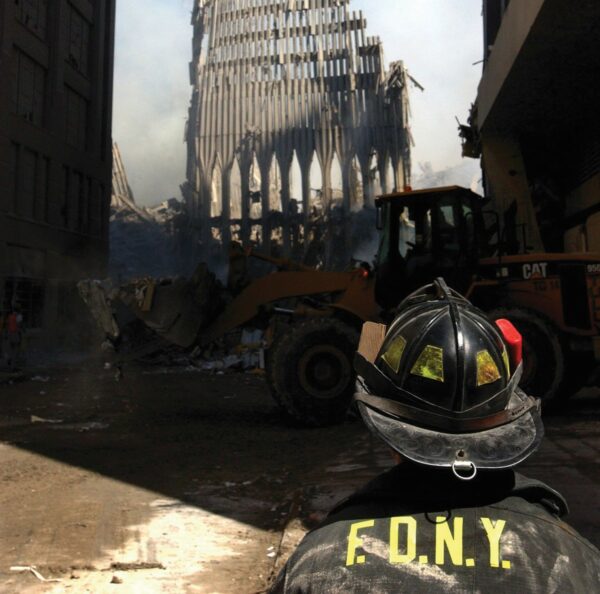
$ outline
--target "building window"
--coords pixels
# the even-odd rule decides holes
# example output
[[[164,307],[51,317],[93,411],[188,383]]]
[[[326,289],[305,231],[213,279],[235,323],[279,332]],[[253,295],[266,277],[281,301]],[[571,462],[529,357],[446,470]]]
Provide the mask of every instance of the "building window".
[[[15,0],[15,7],[17,19],[33,32],[43,39],[46,37],[47,17],[47,0]]]
[[[67,227],[69,216],[69,205],[70,183],[70,170],[67,166],[63,166],[63,195],[62,202],[59,213],[59,225],[63,227]]]
[[[17,48],[15,48],[16,52],[16,77],[13,87],[13,111],[37,126],[43,125],[44,105],[46,74],[46,69]]]
[[[63,213],[65,225],[70,230],[83,233],[88,233],[90,225],[90,216],[89,207],[92,188],[92,179],[77,171],[64,166],[65,180],[65,190],[66,204]]]
[[[80,173],[75,171],[71,171],[69,186],[68,207],[68,227],[70,230],[77,231],[79,230],[79,209],[81,201],[81,194],[83,190],[83,175]]]
[[[48,222],[48,198],[49,176],[49,158],[39,155],[38,154],[36,162],[36,182],[35,193],[34,214],[34,218],[39,221]]]
[[[9,314],[14,307],[18,307],[23,317],[23,328],[28,329],[38,329],[42,327],[43,323],[44,295],[44,285],[42,281],[24,278],[6,278],[4,285],[4,298],[1,304],[2,308],[0,314],[4,318]]]
[[[89,179],[90,184],[89,191],[89,231],[91,236],[96,237],[100,236],[101,232],[101,197],[99,193],[99,185],[95,180]]]
[[[85,98],[69,87],[65,87],[66,107],[66,142],[71,146],[82,149],[86,149],[87,137],[88,102]]]
[[[87,176],[82,178],[82,182],[79,195],[78,224],[79,231],[88,234],[90,231],[90,201],[92,194],[92,181],[91,177]]]
[[[12,212],[16,212],[18,197],[19,161],[20,151],[20,147],[17,143],[11,142],[11,184],[9,198],[9,208]]]
[[[99,198],[100,220],[100,232],[101,236],[105,236],[108,232],[110,215],[110,199],[107,195],[107,191],[104,184],[99,184]]]
[[[21,216],[41,221],[47,221],[47,211],[49,159],[25,147],[13,143],[13,206],[13,211]]]
[[[71,4],[69,7],[69,44],[67,61],[74,68],[84,76],[88,76],[89,56],[89,49],[91,25]]]
[[[35,195],[35,185],[36,177],[35,173],[36,167],[36,153],[28,149],[23,148],[21,155],[19,186],[19,191],[17,197],[17,213],[22,216],[29,218],[33,218]]]

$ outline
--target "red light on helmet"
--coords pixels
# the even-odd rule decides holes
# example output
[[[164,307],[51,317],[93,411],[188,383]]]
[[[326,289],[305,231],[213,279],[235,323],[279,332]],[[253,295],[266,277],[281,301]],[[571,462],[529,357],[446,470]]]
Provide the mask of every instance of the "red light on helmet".
[[[509,355],[512,370],[514,371],[522,361],[523,357],[523,341],[522,336],[520,333],[510,321],[506,319],[500,319],[495,322],[501,333],[506,344]]]

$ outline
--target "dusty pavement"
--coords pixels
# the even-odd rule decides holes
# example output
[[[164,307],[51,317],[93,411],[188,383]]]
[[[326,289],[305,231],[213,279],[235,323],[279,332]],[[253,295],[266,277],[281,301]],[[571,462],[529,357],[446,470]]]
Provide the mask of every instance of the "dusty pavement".
[[[27,382],[0,386],[0,593],[68,592],[247,594],[262,592],[303,533],[335,502],[391,464],[387,453],[355,420],[333,429],[311,430],[287,427],[272,403],[262,378],[250,375],[209,376],[192,371],[129,370],[120,384],[98,365],[36,371]],[[566,495],[572,507],[571,522],[598,547],[600,537],[600,395],[593,391],[576,399],[564,416],[547,419],[548,440],[528,466],[527,473],[546,480]],[[35,566],[44,578],[61,580],[43,583],[29,571],[10,571],[12,567]]]

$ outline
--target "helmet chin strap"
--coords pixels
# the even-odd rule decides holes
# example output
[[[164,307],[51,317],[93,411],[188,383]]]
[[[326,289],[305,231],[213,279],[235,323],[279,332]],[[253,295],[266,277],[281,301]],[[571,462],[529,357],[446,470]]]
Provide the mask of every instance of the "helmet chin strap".
[[[478,470],[475,464],[471,462],[463,460],[455,460],[452,466],[452,470],[454,474],[459,480],[466,481],[470,481],[474,479],[477,475]]]

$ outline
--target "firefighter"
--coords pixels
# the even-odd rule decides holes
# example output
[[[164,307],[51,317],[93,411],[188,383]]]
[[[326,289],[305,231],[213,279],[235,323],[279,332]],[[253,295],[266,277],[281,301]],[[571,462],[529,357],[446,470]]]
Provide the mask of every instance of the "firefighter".
[[[521,337],[508,320],[492,324],[483,314],[439,280],[409,297],[401,306],[390,328],[366,323],[355,362],[358,379],[357,405],[368,429],[392,448],[398,464],[336,507],[320,527],[307,535],[273,584],[271,594],[336,593],[467,592],[572,593],[600,592],[600,552],[561,520],[569,508],[561,495],[546,485],[516,473],[512,468],[537,451],[543,436],[539,402],[517,388],[522,373]]]

